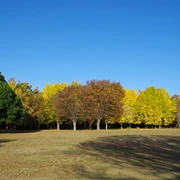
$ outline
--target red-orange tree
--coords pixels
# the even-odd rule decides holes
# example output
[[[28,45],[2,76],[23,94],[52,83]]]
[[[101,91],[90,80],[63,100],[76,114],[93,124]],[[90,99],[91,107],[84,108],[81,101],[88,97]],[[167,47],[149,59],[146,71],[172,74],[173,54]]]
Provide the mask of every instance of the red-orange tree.
[[[172,99],[174,99],[176,103],[176,114],[175,112],[176,116],[175,120],[176,126],[177,127],[179,127],[180,129],[180,95],[176,94],[172,96]]]
[[[88,98],[93,102],[90,107],[91,109],[91,114],[94,115],[94,119],[96,119],[97,123],[97,130],[101,129],[100,128],[100,123],[102,119],[105,119],[106,125],[106,129],[108,121],[115,121],[117,117],[121,116],[122,112],[122,105],[121,101],[124,96],[124,91],[120,83],[112,83],[108,80],[103,80],[99,81],[93,80],[87,82],[87,86],[90,86],[90,88],[89,88],[91,92],[89,94],[90,97]]]
[[[82,97],[81,92],[81,85],[69,85],[71,86],[67,86],[64,90],[60,91],[59,90],[53,98],[52,97],[53,107],[56,113],[56,117],[60,118],[61,119],[65,119],[63,118],[70,119],[73,123],[73,129],[76,130],[76,126],[77,122],[80,118],[81,106]]]
[[[84,122],[85,123],[87,122],[89,125],[89,129],[91,129],[92,125],[95,121],[96,109],[94,108],[96,105],[96,100],[93,95],[93,88],[90,86],[84,85],[86,86],[82,86],[81,90],[82,92],[82,96],[81,111],[80,116],[81,114],[81,118]]]

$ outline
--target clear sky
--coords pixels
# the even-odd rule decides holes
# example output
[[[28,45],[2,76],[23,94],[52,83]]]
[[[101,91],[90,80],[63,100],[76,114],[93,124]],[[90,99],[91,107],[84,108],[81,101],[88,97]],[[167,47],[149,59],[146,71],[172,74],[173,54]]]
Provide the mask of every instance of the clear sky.
[[[170,94],[180,94],[180,0],[0,0],[0,70],[8,81],[12,76],[17,80],[28,83],[42,90],[46,83],[65,82],[71,83],[72,81],[77,80],[84,85],[87,80],[95,79],[97,80],[104,79],[108,79],[112,81],[119,81],[123,87],[129,89],[142,90],[149,86],[154,86],[167,89]]]

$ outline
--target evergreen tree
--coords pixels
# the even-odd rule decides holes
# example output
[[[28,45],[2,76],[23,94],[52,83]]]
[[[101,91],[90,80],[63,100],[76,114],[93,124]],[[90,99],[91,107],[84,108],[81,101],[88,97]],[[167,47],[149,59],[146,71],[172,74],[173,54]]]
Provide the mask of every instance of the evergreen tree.
[[[19,98],[9,86],[7,82],[5,80],[4,76],[3,76],[0,71],[0,122],[4,123],[6,124],[6,128],[11,127],[14,125],[21,124],[22,122],[23,117],[25,112],[20,99]]]

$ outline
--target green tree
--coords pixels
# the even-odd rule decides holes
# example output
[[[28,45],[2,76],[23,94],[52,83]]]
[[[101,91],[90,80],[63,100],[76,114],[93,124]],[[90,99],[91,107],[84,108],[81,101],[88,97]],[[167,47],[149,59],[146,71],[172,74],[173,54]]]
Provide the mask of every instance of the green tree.
[[[9,86],[7,82],[6,82],[4,77],[0,72],[0,122],[4,122],[6,125],[6,127],[12,127],[12,125],[22,124],[20,123],[22,123],[25,111],[23,107],[20,99],[19,98]]]

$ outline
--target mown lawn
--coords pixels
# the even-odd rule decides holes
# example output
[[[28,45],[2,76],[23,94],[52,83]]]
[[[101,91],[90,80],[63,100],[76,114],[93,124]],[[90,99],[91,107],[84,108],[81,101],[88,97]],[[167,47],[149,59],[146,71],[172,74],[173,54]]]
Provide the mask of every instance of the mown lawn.
[[[17,180],[32,180],[75,179],[134,179],[180,179],[180,129],[157,129],[151,130],[135,129],[123,130],[102,130],[98,131],[94,130],[87,130],[74,132],[72,131],[58,131],[54,130],[26,133],[0,134],[0,179],[5,180],[10,179]]]

